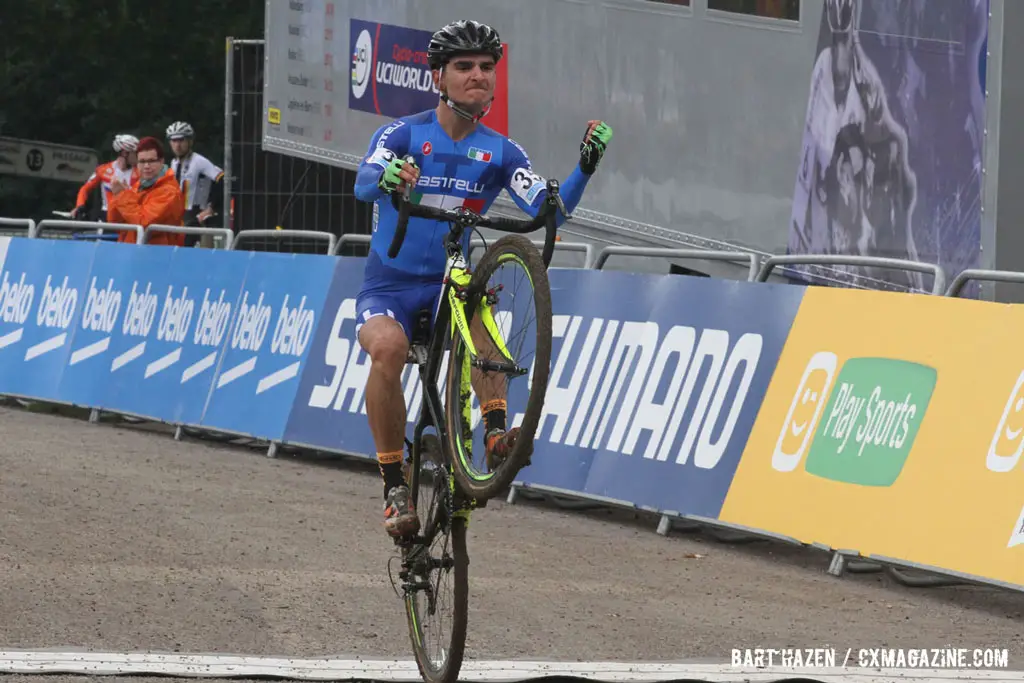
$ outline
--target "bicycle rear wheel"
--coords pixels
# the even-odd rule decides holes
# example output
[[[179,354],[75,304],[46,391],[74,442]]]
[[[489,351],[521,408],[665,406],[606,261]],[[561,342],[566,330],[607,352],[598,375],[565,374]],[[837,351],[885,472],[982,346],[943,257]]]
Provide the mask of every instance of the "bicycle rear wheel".
[[[467,495],[481,502],[496,496],[510,485],[521,468],[528,463],[543,407],[550,367],[552,324],[550,288],[547,271],[540,253],[532,243],[521,235],[507,235],[496,241],[485,253],[473,274],[466,309],[477,353],[475,360],[460,334],[452,338],[446,381],[445,419],[454,479]],[[476,391],[504,397],[507,402],[507,428],[520,427],[519,437],[507,457],[494,469],[486,462],[480,398]],[[497,342],[488,341],[495,334],[484,329],[479,308],[485,296],[499,336]],[[521,285],[533,289],[529,295],[518,293]],[[512,293],[506,293],[506,278],[511,280]],[[531,355],[533,363],[525,369]]]
[[[444,467],[436,467],[430,480],[421,471],[420,482],[421,502],[425,493],[429,498],[423,535],[427,544],[412,546],[406,559],[408,574],[405,578],[405,602],[408,626],[415,658],[422,677],[428,683],[456,683],[462,665],[468,624],[468,555],[466,542],[467,520],[456,513],[457,506],[450,473]]]

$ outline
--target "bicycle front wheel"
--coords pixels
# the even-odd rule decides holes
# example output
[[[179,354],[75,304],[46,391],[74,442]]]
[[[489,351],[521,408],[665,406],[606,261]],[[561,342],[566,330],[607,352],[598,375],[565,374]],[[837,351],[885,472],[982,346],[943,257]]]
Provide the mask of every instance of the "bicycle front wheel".
[[[486,251],[473,275],[466,307],[475,355],[458,332],[452,338],[446,379],[445,402],[446,430],[456,482],[467,495],[481,502],[497,496],[510,485],[521,468],[529,462],[533,449],[533,442],[542,412],[550,368],[552,324],[551,296],[547,270],[537,248],[522,235],[507,235],[498,240]],[[519,428],[518,436],[512,449],[500,461],[487,457],[483,409],[505,401],[506,429]]]
[[[424,532],[426,544],[414,546],[406,560],[409,572],[405,598],[408,627],[418,668],[426,683],[457,683],[463,659],[468,623],[468,578],[467,519],[456,512],[456,502],[449,473],[445,467],[434,468],[429,484],[421,475],[419,491],[430,495]]]

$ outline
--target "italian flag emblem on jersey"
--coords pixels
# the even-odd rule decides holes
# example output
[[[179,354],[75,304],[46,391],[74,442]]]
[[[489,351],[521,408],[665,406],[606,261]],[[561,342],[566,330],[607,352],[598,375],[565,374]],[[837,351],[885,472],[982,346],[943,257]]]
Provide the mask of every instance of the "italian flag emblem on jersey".
[[[485,204],[485,200],[459,197],[441,194],[426,194],[415,191],[410,194],[410,203],[415,204],[429,206],[444,210],[448,210],[463,207],[478,214],[483,211]]]
[[[468,157],[477,161],[488,162],[492,159],[492,152],[473,147],[468,151]]]

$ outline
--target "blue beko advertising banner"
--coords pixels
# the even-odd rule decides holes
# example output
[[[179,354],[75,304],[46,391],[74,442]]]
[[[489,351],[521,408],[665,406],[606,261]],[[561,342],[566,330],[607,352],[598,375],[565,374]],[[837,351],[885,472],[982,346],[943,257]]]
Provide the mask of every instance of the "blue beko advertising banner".
[[[280,439],[287,421],[302,369],[335,268],[335,260],[314,255],[253,253],[237,303],[235,313],[224,341],[218,369],[201,425],[266,438]]]
[[[93,246],[66,241],[51,241],[0,237],[0,372],[5,393],[15,395],[38,396],[56,400],[61,374],[67,361],[74,331],[86,302],[85,287],[93,256]]]
[[[358,343],[355,332],[356,321],[355,300],[362,280],[365,258],[340,257],[326,298],[320,323],[312,340],[305,370],[299,382],[296,397],[284,435],[285,441],[375,457],[375,448],[366,420],[364,398],[369,369],[369,357]],[[412,367],[407,365],[404,376],[408,377]]]

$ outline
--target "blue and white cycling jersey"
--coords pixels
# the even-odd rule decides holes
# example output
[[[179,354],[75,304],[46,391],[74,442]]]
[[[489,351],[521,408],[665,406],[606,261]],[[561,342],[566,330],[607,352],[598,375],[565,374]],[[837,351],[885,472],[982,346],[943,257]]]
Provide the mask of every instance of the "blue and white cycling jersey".
[[[420,170],[420,178],[412,198],[415,203],[448,209],[464,206],[482,215],[504,188],[517,205],[531,216],[536,215],[546,195],[546,179],[534,172],[526,152],[514,141],[481,124],[463,140],[453,141],[438,122],[435,109],[400,118],[377,130],[357,174],[354,193],[359,200],[375,202],[374,223],[368,271],[379,265],[415,276],[438,277],[443,274],[446,258],[443,241],[450,227],[446,222],[410,217],[402,249],[395,259],[388,258],[387,252],[395,232],[398,214],[387,195],[378,186],[380,175],[393,158],[411,154]],[[579,202],[589,179],[577,165],[560,189],[565,208],[571,212]],[[471,234],[467,232],[464,245],[467,249]],[[565,222],[560,212],[558,224]]]
[[[385,315],[399,322],[409,337],[416,311],[434,308],[442,287],[441,279],[446,263],[444,240],[450,228],[449,223],[416,217],[409,218],[403,246],[394,260],[387,253],[396,230],[398,214],[387,194],[377,186],[381,175],[393,159],[411,154],[420,170],[420,178],[411,199],[414,203],[447,209],[463,206],[480,214],[485,214],[503,188],[521,209],[532,216],[536,216],[547,194],[545,179],[533,171],[527,154],[516,142],[482,125],[461,141],[453,141],[439,123],[434,109],[400,118],[377,130],[356,175],[355,194],[359,200],[375,202],[373,233],[362,288],[357,298],[357,330],[372,317]],[[559,190],[567,210],[572,212],[579,202],[589,179],[577,165]],[[468,230],[462,239],[467,256],[472,233]],[[564,217],[559,211],[557,224],[564,223]]]

